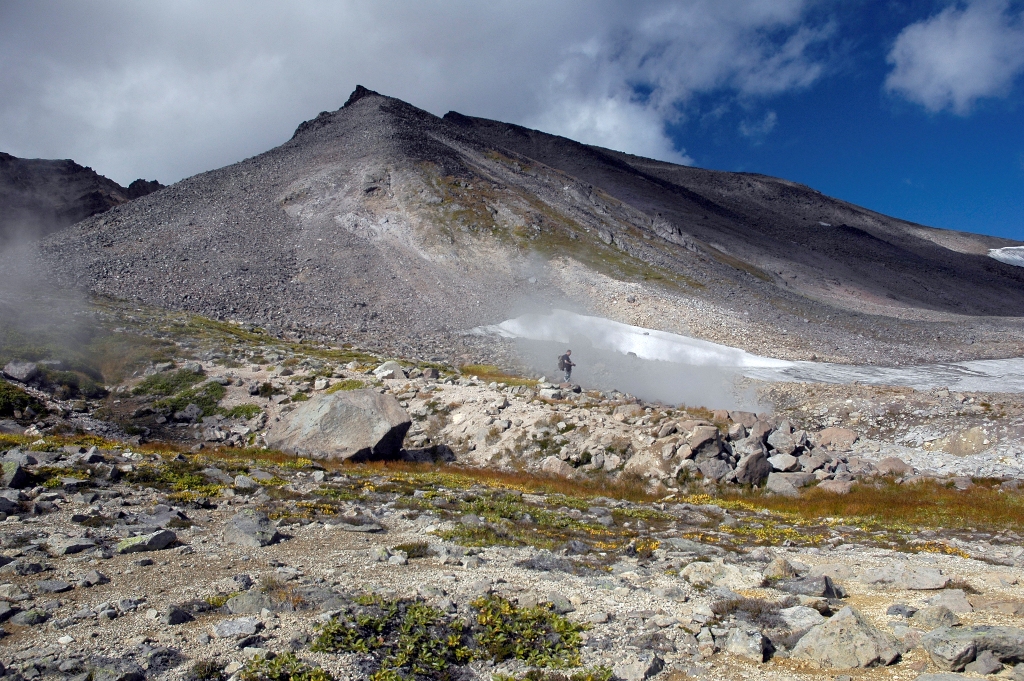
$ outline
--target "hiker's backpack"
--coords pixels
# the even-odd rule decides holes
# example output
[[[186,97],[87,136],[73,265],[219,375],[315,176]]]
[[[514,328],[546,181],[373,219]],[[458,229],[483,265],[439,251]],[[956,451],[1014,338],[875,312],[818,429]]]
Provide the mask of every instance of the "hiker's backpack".
[[[564,371],[565,369],[565,355],[560,355],[558,358],[558,369]]]

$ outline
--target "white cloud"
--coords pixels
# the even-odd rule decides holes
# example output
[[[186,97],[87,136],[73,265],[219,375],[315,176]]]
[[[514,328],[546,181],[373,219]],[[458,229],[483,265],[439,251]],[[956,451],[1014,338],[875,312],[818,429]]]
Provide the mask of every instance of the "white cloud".
[[[589,144],[624,151],[637,155],[691,166],[694,160],[685,154],[685,150],[676,148],[664,131],[665,122],[654,109],[635,103],[613,98],[605,98],[600,100],[562,101],[536,119],[536,126],[541,129]]]
[[[739,125],[739,131],[743,136],[751,138],[762,138],[769,134],[776,126],[778,119],[776,112],[769,110],[761,121],[742,121]]]
[[[665,132],[700,95],[711,94],[711,108],[736,99],[760,99],[808,86],[822,75],[823,64],[811,54],[830,34],[830,27],[807,25],[807,0],[652,0],[640,4],[618,0],[500,0],[489,4],[470,0],[310,0],[286,4],[232,0],[218,2],[109,0],[103,3],[0,3],[0,150],[20,156],[75,159],[123,183],[140,176],[168,182],[258,153],[286,140],[301,121],[340,106],[357,82],[439,114],[451,110],[528,125],[624,151],[680,162],[690,161]]]
[[[932,17],[908,26],[898,36],[887,59],[894,66],[885,82],[885,88],[934,112],[948,109],[960,115],[967,115],[979,98],[1004,95],[1024,69],[1024,12],[1013,15],[1006,0],[975,0],[965,6],[953,5]]]

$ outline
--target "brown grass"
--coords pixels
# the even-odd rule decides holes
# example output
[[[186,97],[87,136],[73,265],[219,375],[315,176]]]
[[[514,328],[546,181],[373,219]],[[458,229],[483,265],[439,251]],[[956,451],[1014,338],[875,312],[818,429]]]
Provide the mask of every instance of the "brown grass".
[[[827,518],[858,519],[886,527],[903,527],[907,529],[933,528],[1024,531],[1024,492],[1000,492],[996,483],[985,481],[964,492],[929,481],[901,486],[892,481],[883,480],[876,484],[856,484],[848,495],[837,495],[815,489],[808,490],[798,498],[765,495],[761,492],[747,495],[728,494],[725,499],[740,499],[752,506],[808,518]]]
[[[448,465],[442,466],[427,464],[400,462],[376,462],[334,465],[323,461],[326,467],[342,471],[351,475],[390,475],[401,478],[418,479],[428,483],[433,482],[449,487],[468,487],[476,484],[531,493],[557,494],[569,497],[588,497],[603,496],[637,502],[651,502],[658,498],[646,491],[642,480],[624,478],[616,482],[602,478],[583,480],[573,480],[518,471],[504,471]]]

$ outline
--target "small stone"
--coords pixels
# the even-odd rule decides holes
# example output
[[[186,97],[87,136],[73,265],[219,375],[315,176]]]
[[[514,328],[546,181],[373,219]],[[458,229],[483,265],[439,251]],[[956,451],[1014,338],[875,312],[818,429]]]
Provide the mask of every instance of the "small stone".
[[[142,535],[126,539],[117,544],[114,552],[121,554],[162,550],[168,546],[176,540],[176,535],[173,531],[167,530],[159,530],[150,534]]]
[[[657,675],[664,667],[664,661],[656,654],[650,651],[644,651],[631,655],[613,666],[613,673],[617,679],[624,681],[643,681]]]
[[[254,618],[238,618],[240,619],[225,620],[214,625],[212,632],[215,638],[239,638],[254,635],[263,628],[263,623]]]
[[[193,621],[194,617],[189,612],[178,606],[171,605],[161,619],[161,622],[166,625],[173,626],[182,624]]]
[[[907,618],[909,618],[917,612],[917,608],[904,604],[892,604],[886,611],[887,616],[897,616]]]
[[[923,607],[911,616],[910,620],[913,626],[926,630],[930,630],[945,626],[956,626],[960,624],[960,620],[950,609],[943,605],[937,605]]]
[[[42,609],[35,608],[17,613],[8,621],[12,624],[22,626],[34,626],[44,623],[49,617],[48,613]]]
[[[555,591],[552,591],[547,594],[546,598],[547,602],[550,602],[554,611],[559,614],[564,614],[575,611],[575,608],[569,600],[569,599],[560,593]]]
[[[768,565],[763,572],[764,578],[768,580],[778,580],[795,578],[797,574],[796,570],[786,558],[780,556],[773,559]]]
[[[43,593],[61,593],[72,590],[73,586],[69,583],[61,580],[42,580],[37,582],[36,583],[36,588]]]
[[[776,584],[775,588],[791,594],[827,598],[845,598],[846,594],[845,590],[834,583],[830,577],[823,575],[823,576],[786,580]]]
[[[965,666],[965,671],[985,675],[995,674],[1001,670],[1003,665],[999,658],[990,650],[985,650],[978,654],[974,661]]]
[[[87,586],[95,586],[105,584],[110,582],[110,578],[98,571],[94,570],[87,572],[81,580],[86,583]]]
[[[251,477],[243,475],[237,475],[233,481],[233,485],[236,490],[244,491],[253,490],[259,487],[259,484]]]

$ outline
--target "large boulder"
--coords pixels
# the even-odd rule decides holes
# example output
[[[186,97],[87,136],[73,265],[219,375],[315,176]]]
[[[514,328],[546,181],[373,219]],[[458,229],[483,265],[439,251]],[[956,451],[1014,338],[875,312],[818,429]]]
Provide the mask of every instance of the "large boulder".
[[[247,508],[233,516],[224,526],[224,538],[227,543],[256,548],[266,546],[280,539],[276,524],[264,512]]]
[[[834,451],[846,451],[850,450],[855,442],[859,439],[859,435],[854,431],[849,429],[836,427],[830,427],[819,431],[814,437],[814,441],[816,445],[826,447]]]
[[[745,456],[738,461],[735,471],[736,475],[736,483],[743,484],[757,485],[767,478],[771,472],[771,465],[764,453],[759,453],[761,452]]]
[[[268,447],[314,459],[341,460],[374,460],[399,458],[405,436],[411,425],[411,419],[393,396],[379,393],[374,390],[353,390],[315,396],[284,416],[266,435]]]
[[[791,654],[792,659],[804,660],[823,668],[846,669],[881,666],[894,663],[900,656],[898,642],[890,635],[881,631],[866,621],[858,611],[848,606],[843,608],[826,622],[813,628],[798,641]]]
[[[1024,662],[1024,629],[1015,627],[982,625],[963,627],[941,627],[925,634],[921,639],[921,645],[928,653],[933,663],[942,670],[961,671],[978,656],[985,651],[989,651],[1003,663],[1015,663]]]
[[[2,372],[4,376],[13,380],[23,383],[27,383],[37,377],[40,373],[35,363],[31,362],[17,361],[11,361],[4,366]]]

